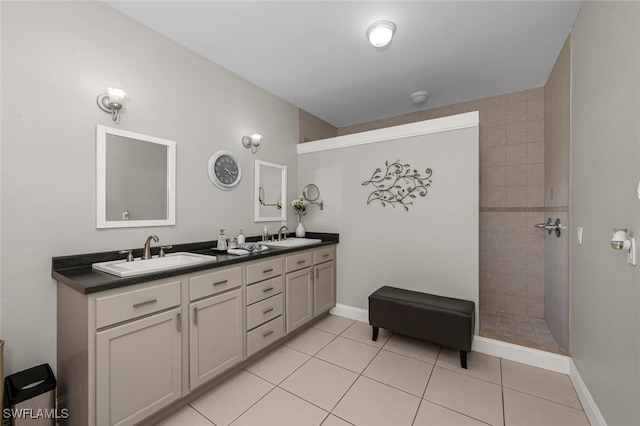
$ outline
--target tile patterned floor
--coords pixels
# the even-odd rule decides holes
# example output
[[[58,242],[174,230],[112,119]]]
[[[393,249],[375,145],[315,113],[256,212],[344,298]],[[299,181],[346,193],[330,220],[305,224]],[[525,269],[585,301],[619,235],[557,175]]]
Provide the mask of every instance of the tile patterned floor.
[[[481,310],[480,313],[480,335],[533,348],[560,354],[567,355],[567,351],[559,346],[550,331],[544,319],[528,317],[514,314]]]
[[[161,425],[209,426],[213,425],[308,426],[378,425],[409,426],[521,425],[528,426],[545,425],[580,426],[589,424],[568,376],[475,352],[469,353],[467,370],[460,368],[458,351],[392,334],[381,329],[378,341],[372,342],[369,325],[337,316],[329,316],[251,365],[161,422]]]

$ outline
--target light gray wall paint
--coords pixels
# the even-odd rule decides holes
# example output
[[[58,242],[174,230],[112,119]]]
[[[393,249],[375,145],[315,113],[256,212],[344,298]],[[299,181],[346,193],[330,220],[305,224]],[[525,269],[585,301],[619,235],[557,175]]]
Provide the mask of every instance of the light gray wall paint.
[[[299,194],[307,183],[315,183],[319,187],[324,204],[324,211],[312,205],[303,220],[307,230],[339,231],[337,282],[337,303],[367,309],[369,295],[383,284],[474,301],[478,309],[479,289],[478,254],[479,194],[478,127],[368,144],[299,155],[298,170]],[[393,162],[408,163],[424,175],[425,168],[433,168],[432,185],[425,197],[417,197],[408,212],[401,207],[382,206],[377,200],[367,205],[368,198],[374,189],[371,184],[363,186],[377,168],[385,169],[385,161]],[[375,139],[376,130],[370,134]]]
[[[640,413],[640,267],[627,264],[625,253],[611,249],[609,245],[613,227],[629,228],[633,236],[640,237],[640,203],[636,190],[640,176],[640,2],[584,2],[572,33],[571,147],[572,227],[584,227],[584,243],[581,247],[572,238],[571,255],[572,298],[571,303],[572,333],[572,356],[580,374],[609,426],[638,424]]]
[[[232,237],[242,228],[246,235],[259,235],[263,224],[253,224],[253,165],[256,158],[289,166],[289,193],[297,188],[296,176],[297,108],[292,106],[98,2],[1,2],[2,14],[2,176],[2,249],[1,279],[2,337],[5,341],[6,374],[47,361],[55,367],[56,335],[56,285],[50,275],[51,256],[141,247],[147,235],[158,234],[161,244],[214,240],[222,227]],[[95,220],[95,126],[100,124],[177,141],[177,225],[172,227],[97,230]],[[235,191],[221,191],[211,184],[206,173],[208,156],[220,148],[236,153],[244,170],[242,182]],[[111,85],[125,89],[131,98],[117,126],[96,104],[96,96]],[[265,136],[256,156],[241,146],[241,136],[259,132]]]

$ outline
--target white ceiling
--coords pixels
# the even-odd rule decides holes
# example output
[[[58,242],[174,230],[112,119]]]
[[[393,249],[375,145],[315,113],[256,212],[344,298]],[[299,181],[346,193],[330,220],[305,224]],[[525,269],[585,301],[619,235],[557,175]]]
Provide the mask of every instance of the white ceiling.
[[[110,6],[264,89],[336,126],[340,127],[421,110],[540,86],[545,83],[581,6],[581,1],[218,1],[182,1],[106,1]],[[393,21],[397,27],[395,38],[385,50],[377,50],[368,44],[365,31],[372,22],[383,19]],[[416,107],[408,95],[417,90],[426,90],[431,94],[426,104]]]

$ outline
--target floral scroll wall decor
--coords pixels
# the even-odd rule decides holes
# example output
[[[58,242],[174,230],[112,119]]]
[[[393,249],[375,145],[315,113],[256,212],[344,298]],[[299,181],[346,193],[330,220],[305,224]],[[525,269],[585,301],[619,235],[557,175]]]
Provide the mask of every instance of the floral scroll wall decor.
[[[417,169],[412,169],[409,164],[401,164],[399,160],[392,163],[385,162],[386,170],[376,169],[369,180],[362,183],[363,186],[371,184],[376,188],[369,196],[367,200],[367,205],[374,201],[379,201],[384,208],[388,203],[395,208],[396,204],[400,204],[404,207],[405,211],[409,211],[409,207],[418,196],[425,197],[431,184],[432,168],[425,169],[425,173],[422,177]]]

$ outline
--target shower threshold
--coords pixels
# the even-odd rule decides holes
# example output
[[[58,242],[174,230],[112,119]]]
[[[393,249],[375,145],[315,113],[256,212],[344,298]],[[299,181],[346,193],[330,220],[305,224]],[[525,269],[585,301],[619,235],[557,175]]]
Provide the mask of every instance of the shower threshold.
[[[528,317],[514,314],[481,310],[480,313],[480,336],[541,350],[562,355],[568,355],[567,350],[559,346],[553,337],[544,319]]]

